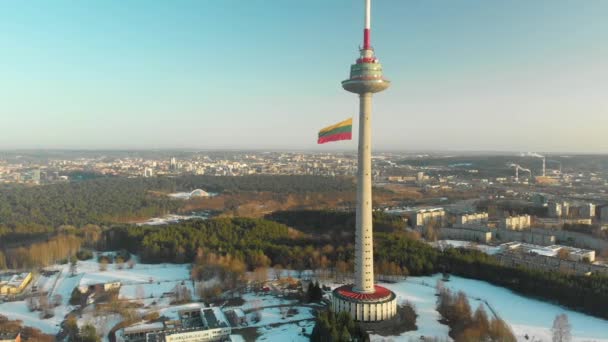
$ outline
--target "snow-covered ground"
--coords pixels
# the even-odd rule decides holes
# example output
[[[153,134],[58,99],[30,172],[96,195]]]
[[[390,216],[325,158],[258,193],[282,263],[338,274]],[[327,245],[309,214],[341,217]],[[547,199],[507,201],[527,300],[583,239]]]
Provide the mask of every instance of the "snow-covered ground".
[[[452,276],[445,286],[453,291],[463,291],[469,298],[473,309],[482,303],[479,299],[487,301],[490,307],[485,310],[490,314],[492,309],[504,320],[509,324],[520,341],[524,341],[526,333],[531,340],[551,341],[551,326],[556,315],[566,313],[572,328],[573,341],[608,341],[608,321],[567,309],[563,307],[518,295],[507,289],[481,281]],[[410,277],[406,280],[393,284],[382,284],[397,294],[399,301],[408,300],[413,303],[419,316],[417,323],[419,330],[406,333],[397,337],[390,337],[394,340],[408,340],[413,337],[428,336],[446,337],[448,331],[448,327],[437,322],[439,315],[435,309],[436,296],[434,287],[440,275],[429,277]],[[376,340],[387,339],[379,336],[374,336]]]
[[[461,247],[473,249],[476,249],[487,254],[493,255],[500,251],[501,247],[482,244],[477,243],[469,241],[455,240],[439,240],[431,244],[436,247],[443,245],[452,247],[457,248]]]
[[[204,198],[213,197],[218,195],[217,193],[207,192],[203,190],[199,189],[189,192],[178,192],[169,194],[168,196],[175,199],[186,200],[192,199],[195,198]]]
[[[248,310],[250,309],[281,305],[289,305],[297,303],[297,300],[291,300],[275,296],[270,294],[266,294],[260,293],[259,294],[253,293],[246,293],[241,297],[245,302],[240,308],[244,310]]]
[[[62,296],[62,304],[54,308],[54,316],[47,319],[41,319],[39,311],[30,312],[25,301],[8,302],[0,304],[0,313],[12,320],[19,320],[23,321],[23,325],[36,328],[47,334],[56,334],[60,329],[60,324],[68,313],[72,311],[72,306],[68,303],[73,289],[78,283],[82,275],[77,275],[73,277],[69,277],[65,276],[68,266],[66,265],[66,269],[61,272],[42,280],[42,282],[35,282],[43,287],[37,291],[49,291],[48,297],[50,303],[54,296],[58,294]]]
[[[55,309],[55,317],[43,320],[39,318],[39,312],[29,312],[24,301],[0,303],[0,314],[23,321],[25,325],[35,327],[48,334],[56,334],[64,317],[73,309],[68,302],[74,287],[118,281],[123,284],[118,295],[124,299],[136,299],[140,296],[145,297],[143,311],[158,311],[161,315],[175,319],[178,310],[187,307],[202,307],[202,302],[169,307],[169,298],[161,298],[163,293],[172,291],[175,286],[183,283],[194,293],[189,277],[189,265],[164,264],[154,265],[136,263],[132,269],[125,266],[122,270],[114,264],[109,264],[106,271],[100,271],[96,260],[78,261],[77,274],[72,276],[69,271],[69,265],[56,265],[51,268],[61,272],[35,280],[39,287],[49,292],[49,299],[58,294],[62,296],[62,304]],[[525,341],[524,336],[544,341],[551,341],[550,329],[556,314],[567,313],[571,325],[574,341],[608,341],[608,321],[563,308],[556,305],[518,295],[509,290],[480,281],[452,276],[444,285],[454,291],[464,291],[469,297],[473,310],[479,305],[487,305],[487,313],[495,312],[511,326],[519,340]],[[286,340],[293,341],[306,340],[314,325],[312,308],[300,305],[294,300],[268,293],[250,293],[243,295],[244,304],[237,307],[248,312],[249,327],[256,328],[260,340]],[[405,333],[399,336],[372,336],[375,341],[387,340],[406,341],[424,336],[446,339],[449,328],[439,323],[440,316],[435,309],[436,300],[435,285],[440,275],[428,277],[410,277],[403,281],[383,285],[395,292],[400,303],[408,301],[414,304],[418,315],[418,330]],[[87,307],[79,319],[79,324],[93,323],[100,331],[105,332],[121,320],[119,315],[96,316],[92,308]],[[283,313],[279,306],[295,307],[299,312],[291,317],[283,317]],[[311,277],[311,272],[298,272],[283,270],[283,275]],[[261,322],[251,324],[253,309],[261,310]],[[236,330],[233,337],[238,340],[240,335]],[[275,279],[275,275],[269,272],[269,278]]]
[[[198,215],[199,214],[193,215],[182,215],[171,214],[160,217],[152,218],[144,222],[137,223],[138,226],[147,225],[163,225],[180,222],[181,221],[195,219],[208,219],[208,216]]]
[[[312,332],[315,323],[312,319],[311,321],[305,321],[289,324],[285,324],[275,327],[267,327],[258,329],[259,336],[256,340],[265,341],[292,341],[296,342],[299,341],[306,342],[311,341],[309,337]],[[304,334],[302,331],[304,328]]]
[[[59,325],[63,319],[63,316],[56,315],[52,318],[43,320],[39,318],[39,311],[30,312],[26,305],[25,301],[17,301],[15,302],[8,302],[0,304],[0,314],[7,317],[11,320],[21,320],[24,326],[28,326],[36,328],[47,334],[56,334],[60,329]]]
[[[402,339],[418,338],[421,336],[443,338],[447,336],[449,331],[449,327],[438,322],[441,317],[435,308],[436,306],[435,288],[425,286],[414,282],[401,282],[396,284],[384,284],[382,285],[394,291],[397,296],[398,304],[402,304],[408,301],[414,305],[418,315],[417,322],[418,330],[407,332],[401,335]],[[378,335],[376,338],[380,338]]]
[[[160,264],[156,265],[136,263],[133,268],[129,269],[126,264],[121,270],[116,264],[108,264],[105,271],[99,270],[99,264],[94,258],[86,261],[78,261],[76,274],[71,276],[68,264],[51,266],[46,269],[60,271],[50,276],[42,276],[35,280],[38,287],[38,292],[47,291],[49,300],[56,295],[62,296],[62,304],[54,309],[54,317],[47,319],[39,319],[39,311],[29,312],[25,301],[9,302],[0,304],[0,313],[10,319],[22,320],[24,325],[37,328],[45,333],[53,335],[59,333],[61,321],[74,309],[68,302],[75,287],[119,281],[123,284],[118,295],[123,299],[135,299],[139,293],[147,298],[154,297],[145,301],[156,301],[163,304],[168,304],[169,300],[163,301],[159,300],[164,292],[171,292],[178,285],[185,284],[194,296],[192,283],[189,279],[189,264]],[[105,331],[108,326],[112,327],[121,320],[116,316],[99,317],[85,311],[79,320],[79,324],[93,323],[100,331]]]
[[[260,311],[261,320],[255,324],[253,320],[254,315],[253,311],[248,313],[246,316],[249,323],[248,327],[258,328],[257,332],[259,336],[257,340],[274,341],[309,341],[309,337],[314,327],[314,317],[313,308],[299,305],[297,300],[287,299],[267,293],[246,293],[241,297],[246,303],[237,307],[246,310],[252,310],[256,309]],[[298,313],[288,317],[283,318],[283,314],[279,306],[283,306],[285,310],[289,308],[297,309]],[[244,340],[237,330],[231,336],[231,340],[235,342]]]
[[[263,327],[274,324],[279,323],[283,323],[302,320],[306,319],[310,319],[314,317],[312,309],[308,307],[296,306],[292,307],[298,311],[298,313],[292,316],[283,318],[283,314],[281,312],[281,308],[278,307],[266,308],[261,309],[261,320],[256,323],[252,323],[248,326],[257,327]],[[252,322],[254,313],[247,314],[247,321]],[[283,310],[285,310],[289,307],[283,307]]]
[[[189,265],[185,264],[142,264],[136,263],[131,270],[126,264],[121,270],[116,264],[107,264],[107,270],[103,271],[99,270],[99,263],[92,259],[85,261],[79,261],[77,265],[78,273],[82,273],[82,277],[79,282],[79,286],[89,285],[119,281],[124,285],[133,285],[163,282],[171,282],[176,283],[189,279]]]

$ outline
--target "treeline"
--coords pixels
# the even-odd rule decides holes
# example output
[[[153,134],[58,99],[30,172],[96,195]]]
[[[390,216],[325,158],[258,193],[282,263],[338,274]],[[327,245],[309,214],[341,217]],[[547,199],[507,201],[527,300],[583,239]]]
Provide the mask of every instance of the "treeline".
[[[356,217],[354,211],[318,210],[288,210],[286,211],[279,211],[269,214],[265,217],[266,219],[282,223],[306,233],[321,235],[342,235],[345,233],[350,233],[354,235]],[[400,217],[380,212],[373,212],[374,232],[391,232],[400,231],[405,229],[405,223]]]
[[[192,190],[196,188],[202,188],[208,191],[215,192],[254,192],[265,191],[277,193],[310,193],[315,192],[354,191],[356,186],[351,177],[332,177],[301,175],[250,175],[248,176],[229,177],[223,176],[185,176],[174,178],[157,178],[156,180],[164,182],[171,181],[175,182],[174,189],[181,190]]]
[[[61,225],[83,226],[87,224],[98,224],[136,217],[147,217],[164,213],[178,209],[178,203],[163,196],[154,196],[148,191],[153,189],[153,184],[146,180],[142,179],[110,178],[103,178],[80,182],[31,187],[19,186],[0,191],[0,228],[7,235],[12,235],[16,239],[28,235],[52,232]]]
[[[249,261],[252,267],[257,267],[256,262],[261,254],[265,254],[273,260],[281,260],[289,251],[290,232],[288,227],[282,224],[261,219],[237,218],[217,218],[209,220],[190,220],[180,223],[161,227],[153,226],[142,226],[138,227],[128,226],[115,227],[104,232],[103,245],[109,249],[126,249],[133,253],[139,254],[143,262],[153,263],[166,262],[174,262],[179,263],[192,262],[199,248],[210,251],[228,254],[240,259]]]
[[[292,229],[283,224],[263,219],[239,218],[217,218],[208,220],[192,220],[165,226],[117,226],[105,231],[99,244],[108,250],[126,249],[139,255],[143,262],[155,263],[164,262],[175,262],[179,263],[192,262],[201,249],[205,252],[211,252],[236,258],[246,263],[248,269],[253,270],[259,267],[277,266],[296,270],[315,269],[333,270],[345,276],[352,273],[354,258],[354,238],[345,238],[335,242],[319,241]],[[390,276],[417,275],[427,275],[432,273],[437,254],[435,250],[406,233],[376,233],[376,273]]]
[[[21,247],[8,249],[5,253],[6,262],[6,266],[11,269],[30,269],[34,267],[50,265],[71,255],[75,255],[79,250],[83,242],[81,238],[73,235],[62,235],[64,234],[52,238],[48,241],[35,243],[28,247]]]
[[[505,287],[522,294],[553,302],[577,310],[608,319],[608,277],[604,275],[579,276],[569,274],[503,266],[493,257],[482,252],[462,249],[448,249],[439,256],[439,270],[466,277],[486,281],[496,285]]]
[[[441,315],[443,320],[450,327],[450,331],[449,335],[457,342],[477,341],[516,342],[516,338],[507,323],[496,317],[489,319],[486,312],[481,303],[473,314],[468,300],[466,296],[463,292],[453,293],[439,282],[438,289],[437,310]]]
[[[124,249],[141,255],[143,262],[192,262],[200,249],[244,262],[248,270],[270,266],[298,270],[313,269],[330,271],[335,276],[347,277],[353,272],[354,250],[354,240],[352,236],[329,242],[308,236],[322,233],[312,222],[326,216],[329,222],[336,222],[336,233],[355,230],[352,226],[338,225],[338,220],[323,212],[317,212],[318,218],[311,218],[305,234],[295,231],[284,224],[263,219],[231,218],[219,218],[208,220],[193,220],[161,227],[116,227],[105,231],[101,240],[105,247],[113,250]],[[608,277],[596,275],[590,276],[580,276],[501,266],[494,257],[478,251],[451,248],[441,252],[418,240],[417,234],[400,231],[388,233],[374,233],[374,255],[377,274],[409,275],[425,275],[442,272],[485,281],[508,288],[520,293],[549,301],[604,318],[608,318]],[[346,213],[334,212],[338,217],[345,218]],[[305,215],[315,216],[311,211]]]
[[[59,262],[67,262],[70,257],[87,258],[86,255],[92,256],[90,251],[81,249],[84,247],[95,247],[98,240],[101,235],[101,228],[93,225],[88,225],[80,229],[74,227],[64,226],[60,227],[57,235],[31,243],[26,246],[19,246],[0,249],[0,269],[30,269],[36,267],[44,267]]]
[[[351,178],[307,176],[252,175],[239,177],[194,176],[143,178],[118,178],[114,177],[100,178],[83,181],[34,187],[18,186],[4,186],[0,192],[0,240],[18,240],[27,236],[53,233],[54,229],[62,225],[82,226],[88,224],[100,224],[155,216],[177,211],[182,204],[158,193],[185,191],[201,188],[213,192],[237,192],[266,191],[280,193],[295,193],[345,191],[354,190],[354,184]]]

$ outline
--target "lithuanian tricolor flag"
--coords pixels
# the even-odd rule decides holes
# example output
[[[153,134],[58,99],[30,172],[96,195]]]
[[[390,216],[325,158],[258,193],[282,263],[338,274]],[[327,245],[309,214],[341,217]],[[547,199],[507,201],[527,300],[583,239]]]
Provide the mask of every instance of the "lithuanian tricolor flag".
[[[318,144],[321,144],[334,141],[345,140],[352,140],[352,118],[348,119],[333,125],[324,128],[319,131],[318,138]]]

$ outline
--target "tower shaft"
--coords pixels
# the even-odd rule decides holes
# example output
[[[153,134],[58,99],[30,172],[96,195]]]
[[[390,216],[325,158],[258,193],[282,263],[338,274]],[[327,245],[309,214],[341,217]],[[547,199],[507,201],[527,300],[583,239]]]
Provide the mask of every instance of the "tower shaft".
[[[360,94],[359,99],[360,103],[359,126],[358,159],[356,223],[355,260],[355,285],[353,290],[362,293],[374,293],[373,239],[372,212],[371,144],[371,125],[372,93],[368,92]]]
[[[382,66],[375,56],[370,40],[371,24],[370,26],[371,9],[370,0],[365,0],[365,14],[364,39],[363,46],[360,50],[360,57],[351,65],[350,76],[347,80],[342,81],[342,88],[359,96],[359,128],[356,219],[355,260],[355,275],[354,284],[348,284],[334,289],[332,297],[332,306],[336,312],[348,312],[356,321],[373,322],[382,321],[394,317],[397,309],[396,296],[393,292],[381,286],[374,284],[372,198],[371,122],[373,93],[381,92],[389,87],[390,82],[383,77]]]

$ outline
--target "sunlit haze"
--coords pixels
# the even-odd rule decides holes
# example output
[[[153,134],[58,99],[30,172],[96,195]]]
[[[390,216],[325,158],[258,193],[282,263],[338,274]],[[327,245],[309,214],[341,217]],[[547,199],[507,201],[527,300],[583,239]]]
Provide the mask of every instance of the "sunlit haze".
[[[289,149],[356,149],[356,140],[317,147],[316,133],[320,128],[354,116],[355,137],[358,107],[355,95],[344,91],[339,83],[348,77],[349,66],[355,61],[362,38],[362,2],[341,0],[281,1],[4,1],[0,3],[0,148],[120,149],[177,148],[215,149],[232,148]],[[372,44],[383,65],[385,76],[393,82],[391,88],[374,98],[373,135],[375,150],[449,150],[607,152],[605,129],[608,125],[608,0],[570,1],[559,0],[517,1],[454,0],[446,1],[380,0],[373,3]]]

